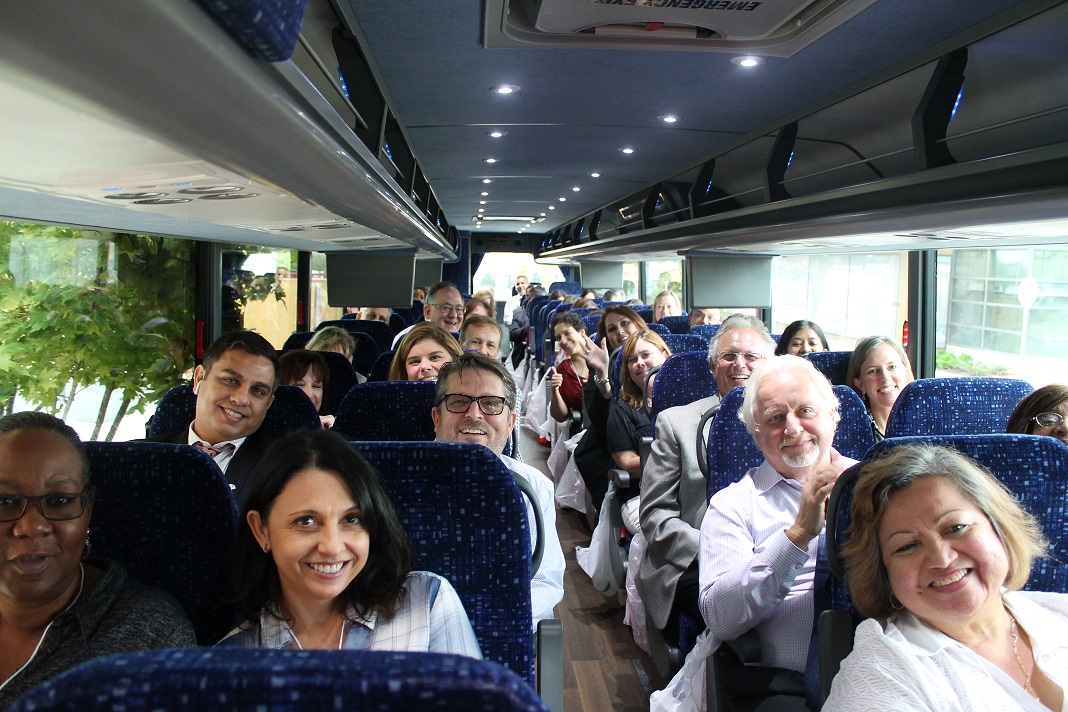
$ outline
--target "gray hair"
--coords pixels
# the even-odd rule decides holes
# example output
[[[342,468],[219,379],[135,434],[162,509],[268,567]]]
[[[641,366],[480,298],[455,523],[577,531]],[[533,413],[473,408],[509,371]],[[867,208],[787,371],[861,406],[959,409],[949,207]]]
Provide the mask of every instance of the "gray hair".
[[[462,379],[465,370],[485,371],[496,375],[502,382],[504,387],[506,404],[511,412],[515,412],[517,397],[517,389],[514,381],[510,374],[502,363],[479,353],[464,352],[448,363],[442,366],[438,373],[434,398],[434,407],[438,407],[443,401],[448,391],[448,380],[451,375],[456,374]]]
[[[626,295],[623,289],[616,288],[612,288],[604,291],[603,301],[625,301]]]
[[[776,347],[767,327],[761,320],[753,316],[739,313],[735,313],[723,320],[715,334],[710,340],[708,352],[708,359],[710,363],[715,361],[720,341],[726,333],[741,328],[747,328],[751,329],[760,335],[764,349],[763,354],[766,358],[772,356]]]
[[[831,384],[823,374],[815,368],[811,362],[806,359],[792,355],[782,355],[763,360],[755,367],[744,388],[743,401],[739,409],[738,417],[744,424],[750,435],[755,435],[756,421],[757,393],[764,378],[769,375],[789,371],[801,371],[810,378],[824,402],[833,412],[832,416],[837,424],[840,417],[840,404]]]

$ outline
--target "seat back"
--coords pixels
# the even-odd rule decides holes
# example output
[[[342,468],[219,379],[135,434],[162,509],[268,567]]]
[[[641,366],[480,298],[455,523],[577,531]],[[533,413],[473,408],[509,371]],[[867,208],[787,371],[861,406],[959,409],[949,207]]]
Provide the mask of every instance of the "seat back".
[[[352,319],[339,319],[320,322],[316,327],[316,331],[329,326],[339,327],[351,333],[365,333],[372,337],[382,351],[391,349],[395,334],[388,324],[378,321],[368,321]]]
[[[367,374],[367,382],[384,382],[388,380],[390,370],[395,353],[392,349],[382,353],[376,358],[370,370]]]
[[[260,712],[264,710],[335,710],[343,699],[345,709],[396,712],[418,709],[422,712],[468,712],[472,710],[498,710],[504,712],[548,712],[529,685],[507,668],[490,661],[437,653],[376,651],[278,650],[251,648],[206,648],[200,647],[127,653],[91,661],[40,685],[17,702],[12,710],[48,712],[109,712],[120,709],[130,712],[146,712],[167,709],[227,709],[233,712]]]
[[[313,332],[294,331],[286,340],[282,348],[282,352],[299,349],[303,349],[314,334]]]
[[[352,361],[352,366],[355,371],[365,375],[369,373],[377,359],[383,350],[376,338],[370,334],[350,331],[349,335],[354,339],[356,346]]]
[[[353,444],[379,472],[413,546],[416,568],[444,575],[456,589],[471,620],[484,657],[506,666],[529,682],[534,683],[534,655],[530,582],[531,578],[531,539],[525,500],[508,469],[499,458],[483,446],[461,443],[361,442]]]
[[[409,381],[369,381],[351,388],[342,400],[332,429],[351,440],[359,441],[434,440],[434,429],[431,413],[436,386],[435,382]]]
[[[653,310],[649,307],[640,307],[635,304],[634,310],[649,326],[653,326]]]
[[[642,317],[646,319],[646,327],[663,337],[671,336],[670,330],[663,324],[652,322],[651,318]],[[640,311],[639,314],[641,316]]]
[[[657,415],[667,408],[683,405],[711,396],[717,392],[717,385],[711,372],[706,354],[694,352],[674,354],[665,361],[653,382],[652,393],[652,418],[654,422]]]
[[[719,324],[699,324],[691,326],[688,333],[704,336],[710,340],[719,329]]]
[[[841,455],[857,460],[863,459],[874,444],[874,438],[866,408],[859,395],[852,389],[842,385],[833,385],[833,390],[839,402],[839,410],[841,417],[837,425],[833,442],[833,446]]]
[[[568,280],[552,282],[549,286],[548,291],[550,294],[554,291],[559,290],[566,295],[579,295],[583,291],[578,281]]]
[[[599,314],[593,315],[588,314],[581,317],[586,328],[587,332],[594,341],[598,341],[597,332],[598,325],[603,315]]]
[[[668,328],[674,334],[687,334],[690,330],[688,317],[685,313],[681,315],[671,315],[662,317],[658,323],[662,324]]]
[[[356,373],[352,363],[342,354],[335,352],[317,351],[316,353],[324,358],[330,371],[329,391],[327,395],[325,413],[335,414],[341,402],[350,389],[357,384]]]
[[[394,311],[391,315],[388,323],[394,334],[398,333],[411,324],[408,314],[397,311]]]
[[[1004,432],[1010,414],[1021,399],[1034,389],[1028,383],[1017,378],[940,378],[920,379],[906,385],[899,395],[887,419],[886,437],[941,435],[971,435]]]
[[[709,340],[698,334],[679,334],[671,333],[664,336],[664,341],[673,353],[677,353],[698,352],[707,355],[709,344]]]
[[[238,523],[238,505],[230,487],[218,467],[206,454],[188,445],[134,441],[118,443],[86,442],[93,483],[97,490],[91,525],[92,553],[119,561],[135,581],[163,589],[175,596],[192,621],[200,644],[213,645],[236,623],[235,611],[218,600],[227,580],[226,557]]]
[[[807,359],[834,385],[852,386],[847,381],[848,364],[853,351],[826,351],[806,353],[803,357]]]
[[[267,412],[259,430],[274,438],[295,429],[316,430],[322,428],[317,412],[308,396],[296,386],[279,386],[275,391],[274,400]],[[155,437],[187,428],[195,417],[196,397],[190,384],[183,384],[168,391],[160,401],[150,423],[148,437]]]

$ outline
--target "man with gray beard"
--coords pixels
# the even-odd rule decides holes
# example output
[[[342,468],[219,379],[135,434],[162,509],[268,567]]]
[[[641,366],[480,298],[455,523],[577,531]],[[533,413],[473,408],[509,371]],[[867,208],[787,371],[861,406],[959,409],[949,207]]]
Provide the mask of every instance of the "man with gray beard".
[[[839,404],[828,381],[806,359],[786,355],[765,360],[758,365],[747,382],[739,415],[765,458],[761,465],[748,471],[743,478],[712,495],[701,526],[699,563],[700,575],[700,609],[711,634],[722,640],[735,639],[753,628],[761,641],[761,664],[804,674],[813,624],[813,587],[819,541],[824,529],[826,501],[839,475],[856,461],[843,457],[831,447],[839,416]]]

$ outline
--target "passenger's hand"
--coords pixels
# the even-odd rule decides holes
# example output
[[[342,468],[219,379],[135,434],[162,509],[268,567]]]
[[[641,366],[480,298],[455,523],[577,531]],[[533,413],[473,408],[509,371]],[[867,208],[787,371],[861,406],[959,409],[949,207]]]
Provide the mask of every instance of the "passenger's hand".
[[[825,522],[827,501],[834,486],[845,465],[839,453],[832,448],[828,465],[821,470],[811,475],[803,486],[799,510],[794,523],[786,531],[787,536],[798,548],[805,549],[811,540],[819,536],[823,529]]]
[[[584,356],[591,371],[602,378],[607,377],[609,358],[607,347],[607,338],[603,339],[600,346],[586,334],[583,335],[584,349]]]
[[[563,382],[563,378],[561,374],[557,372],[555,367],[550,367],[551,380],[550,380],[552,389],[555,390],[561,388]]]
[[[333,425],[335,421],[335,416],[331,415],[324,415],[319,417],[321,424],[324,429],[330,429]]]

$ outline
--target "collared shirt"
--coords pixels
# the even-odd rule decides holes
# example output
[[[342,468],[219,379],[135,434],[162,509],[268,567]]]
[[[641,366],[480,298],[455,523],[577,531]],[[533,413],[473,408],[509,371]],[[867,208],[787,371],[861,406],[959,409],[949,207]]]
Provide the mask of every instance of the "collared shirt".
[[[758,467],[750,469],[742,479],[717,492],[711,498],[701,526],[699,563],[700,579],[700,609],[712,635],[723,640],[731,640],[752,629],[756,630],[761,641],[762,664],[804,672],[811,638],[813,615],[813,590],[818,538],[813,539],[806,550],[801,550],[790,541],[785,531],[795,520],[800,506],[802,483],[782,477],[766,460]],[[844,457],[847,468],[854,462]]]
[[[216,443],[207,443],[213,447],[217,447],[229,443],[234,445],[233,450],[225,450],[214,456],[213,459],[224,474],[230,462],[238,450],[248,437],[248,436],[229,441],[223,441]],[[208,442],[203,438],[199,437],[195,432],[193,428],[193,423],[190,423],[188,431],[188,444],[195,446],[197,442]],[[232,484],[230,489],[236,489]]]
[[[853,651],[843,663],[823,709],[828,712],[844,711],[901,712],[916,710],[955,712],[1022,710],[1037,712],[1047,709],[1001,670],[970,649],[920,621],[910,613],[905,612],[883,626],[876,620],[864,620],[856,631]],[[1068,595],[1058,593],[1010,592],[1003,594],[1004,603],[1030,638],[1035,659],[1042,671],[1064,690],[1068,684]]]
[[[504,455],[498,456],[509,469],[521,476],[531,484],[538,499],[544,528],[544,540],[542,560],[531,581],[531,596],[533,624],[536,629],[539,621],[552,618],[555,606],[563,599],[563,580],[565,561],[556,526],[556,515],[553,483],[545,474],[529,465]],[[532,551],[535,544],[536,533],[534,515],[531,504],[527,502]]]
[[[341,648],[348,650],[382,650],[451,653],[477,658],[482,656],[469,619],[457,594],[449,582],[442,577],[428,572],[416,571],[410,573],[404,585],[405,591],[403,600],[394,617],[385,620],[375,609],[365,616],[359,616],[351,605],[346,613],[346,631]],[[229,633],[218,645],[225,646],[282,649],[294,643],[294,636],[288,624],[278,616],[265,609],[256,621],[249,621]]]

